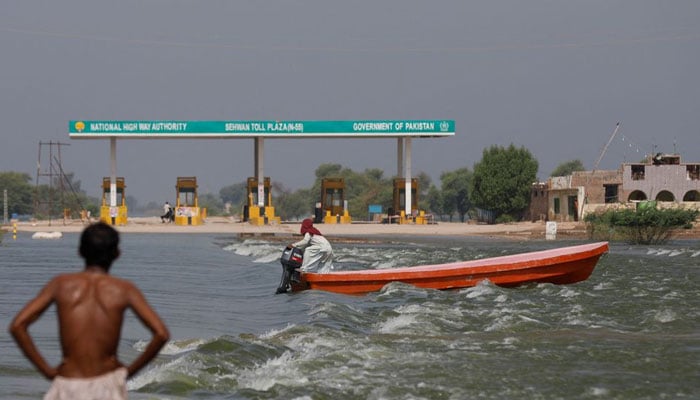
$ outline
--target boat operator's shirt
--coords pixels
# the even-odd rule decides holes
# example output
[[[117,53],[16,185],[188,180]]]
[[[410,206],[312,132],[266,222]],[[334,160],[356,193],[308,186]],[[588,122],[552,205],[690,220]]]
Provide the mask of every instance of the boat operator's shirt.
[[[303,271],[327,272],[333,269],[332,262],[332,258],[333,254],[331,245],[325,237],[320,235],[313,235],[307,232],[301,240],[293,244],[293,246],[304,250],[304,255],[302,265],[300,268]]]

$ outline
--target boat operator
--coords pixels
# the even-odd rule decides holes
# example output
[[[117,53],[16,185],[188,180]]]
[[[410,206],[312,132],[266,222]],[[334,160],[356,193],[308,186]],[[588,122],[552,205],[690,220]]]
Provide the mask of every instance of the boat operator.
[[[313,220],[309,218],[302,221],[300,232],[304,237],[299,241],[290,245],[289,247],[297,247],[304,250],[303,262],[300,268],[301,271],[327,272],[333,269],[332,261],[333,253],[331,245],[318,229],[313,226]]]

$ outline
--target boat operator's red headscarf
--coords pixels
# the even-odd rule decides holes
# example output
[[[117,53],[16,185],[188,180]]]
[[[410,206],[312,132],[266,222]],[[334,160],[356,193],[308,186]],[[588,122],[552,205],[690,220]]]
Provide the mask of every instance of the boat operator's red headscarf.
[[[303,220],[300,230],[301,235],[305,235],[308,231],[311,235],[316,235],[323,236],[320,231],[313,227],[313,220],[309,218]]]

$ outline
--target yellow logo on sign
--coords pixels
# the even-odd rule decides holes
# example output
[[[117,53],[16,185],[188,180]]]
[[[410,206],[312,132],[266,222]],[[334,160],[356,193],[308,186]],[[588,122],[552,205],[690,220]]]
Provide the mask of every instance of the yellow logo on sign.
[[[82,132],[85,128],[85,126],[84,122],[80,121],[79,121],[75,123],[75,128],[78,132]]]

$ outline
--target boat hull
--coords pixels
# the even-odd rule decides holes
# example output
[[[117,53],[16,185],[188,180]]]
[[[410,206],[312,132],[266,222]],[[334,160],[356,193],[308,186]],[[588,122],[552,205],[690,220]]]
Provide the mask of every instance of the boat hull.
[[[444,264],[419,266],[377,270],[345,271],[336,271],[328,273],[301,273],[301,282],[292,284],[292,291],[313,289],[346,294],[362,294],[380,290],[387,284],[393,282],[401,282],[419,287],[444,290],[471,287],[486,279],[499,286],[512,287],[530,283],[570,284],[586,280],[592,273],[600,257],[608,251],[608,242],[594,243],[512,255]]]

